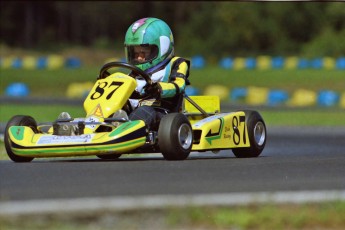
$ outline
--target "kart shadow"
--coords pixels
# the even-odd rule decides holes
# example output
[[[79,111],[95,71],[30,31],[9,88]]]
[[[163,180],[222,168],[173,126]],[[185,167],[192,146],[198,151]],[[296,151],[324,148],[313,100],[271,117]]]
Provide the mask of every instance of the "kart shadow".
[[[126,157],[115,159],[106,159],[94,158],[90,159],[90,158],[86,159],[80,158],[66,159],[68,158],[58,159],[59,158],[45,160],[41,159],[40,160],[32,161],[31,163],[53,163],[78,162],[134,162],[155,161],[166,161],[163,156],[144,156]],[[236,157],[232,156],[190,156],[186,159],[182,161],[184,161],[208,160],[231,159],[236,159]]]

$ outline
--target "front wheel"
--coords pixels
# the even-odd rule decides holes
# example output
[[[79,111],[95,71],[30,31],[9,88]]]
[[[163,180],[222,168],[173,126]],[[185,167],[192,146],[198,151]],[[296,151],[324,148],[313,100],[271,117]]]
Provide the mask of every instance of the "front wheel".
[[[189,155],[192,147],[193,141],[193,134],[192,130],[191,125],[187,117],[182,114],[178,113],[171,113],[166,115],[161,119],[158,132],[158,142],[160,150],[166,160],[182,160],[186,159]]]
[[[33,160],[35,158],[29,157],[24,157],[16,155],[12,150],[12,144],[9,135],[9,128],[12,126],[28,126],[36,133],[38,133],[36,120],[30,116],[21,115],[17,115],[13,117],[12,117],[7,124],[5,130],[4,138],[5,146],[7,153],[10,159],[15,162],[29,162]]]
[[[266,143],[266,139],[267,135],[265,122],[261,116],[257,111],[245,110],[245,121],[247,125],[248,130],[248,134],[250,143],[250,147],[238,148],[231,149],[236,157],[240,158],[244,158],[257,157],[260,155],[264,148]]]

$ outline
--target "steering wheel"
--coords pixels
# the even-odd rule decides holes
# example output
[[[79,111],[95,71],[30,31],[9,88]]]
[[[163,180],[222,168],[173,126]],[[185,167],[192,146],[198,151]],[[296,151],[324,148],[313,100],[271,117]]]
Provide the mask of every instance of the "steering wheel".
[[[110,62],[106,64],[101,68],[100,73],[98,79],[102,79],[105,78],[111,74],[106,70],[117,67],[128,69],[132,71],[135,75],[136,76],[130,76],[136,79],[137,77],[141,77],[145,80],[147,84],[152,85],[152,81],[149,75],[145,72],[139,68],[134,65],[132,65],[128,63],[122,62]]]

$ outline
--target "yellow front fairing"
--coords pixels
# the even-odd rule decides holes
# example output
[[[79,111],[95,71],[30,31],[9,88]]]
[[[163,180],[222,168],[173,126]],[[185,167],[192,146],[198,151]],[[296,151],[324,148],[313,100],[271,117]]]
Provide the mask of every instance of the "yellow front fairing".
[[[124,106],[127,100],[133,92],[136,87],[136,83],[135,79],[127,75],[120,73],[114,73],[106,78],[98,80],[93,87],[84,102],[84,108],[86,112],[87,116],[94,115],[98,117],[108,117],[115,112],[120,109]]]
[[[241,111],[237,112],[229,113],[221,113],[205,118],[194,123],[192,127],[194,134],[194,143],[192,149],[194,151],[201,151],[215,149],[237,148],[240,147],[250,147],[247,128],[245,121],[245,113]]]
[[[135,149],[145,144],[146,140],[146,130],[145,123],[139,119],[134,121],[129,121],[122,124],[110,132],[93,133],[74,136],[60,136],[48,134],[35,134],[30,127],[24,126],[12,126],[9,130],[9,135],[11,142],[11,149],[16,155],[32,157],[66,156],[72,156],[91,155],[109,153],[125,153]]]

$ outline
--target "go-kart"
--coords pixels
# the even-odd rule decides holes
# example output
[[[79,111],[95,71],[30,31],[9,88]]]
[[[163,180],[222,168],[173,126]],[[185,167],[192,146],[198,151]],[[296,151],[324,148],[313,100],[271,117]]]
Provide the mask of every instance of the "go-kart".
[[[165,112],[159,123],[158,129],[149,129],[143,120],[130,120],[128,116],[132,111],[130,100],[136,88],[138,78],[145,80],[148,85],[152,84],[150,76],[140,69],[127,63],[117,62],[106,63],[101,69],[98,78],[83,104],[86,114],[85,118],[73,118],[66,116],[59,117],[56,121],[37,124],[33,117],[26,115],[16,115],[9,120],[6,127],[4,136],[5,146],[9,158],[15,162],[31,162],[34,158],[49,157],[66,157],[95,155],[102,159],[116,159],[123,154],[140,153],[161,153],[166,160],[185,160],[192,151],[202,152],[209,151],[217,152],[224,149],[231,149],[236,157],[258,157],[263,150],[266,142],[266,128],[264,120],[257,111],[249,110],[230,112],[220,112],[220,101],[218,96],[188,96],[184,93],[179,94],[173,109],[157,108]],[[123,69],[135,74],[128,74],[118,71],[110,74],[110,68]],[[144,103],[148,97],[144,95],[138,99]]]

